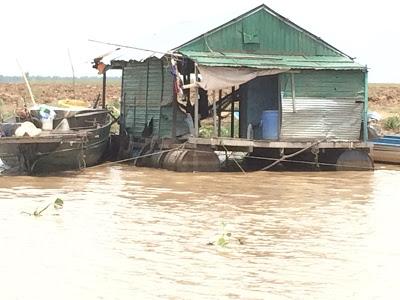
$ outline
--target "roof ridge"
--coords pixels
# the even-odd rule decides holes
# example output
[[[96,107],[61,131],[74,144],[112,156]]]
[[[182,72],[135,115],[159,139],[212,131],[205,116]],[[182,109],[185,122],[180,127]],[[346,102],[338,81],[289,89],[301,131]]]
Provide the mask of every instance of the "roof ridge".
[[[171,51],[179,51],[179,49],[191,43],[207,36],[242,19],[251,15],[263,9],[268,13],[274,16],[279,19],[283,22],[292,27],[296,30],[301,32],[305,34],[314,40],[318,42],[322,43],[327,47],[338,54],[346,57],[352,60],[354,60],[353,58],[325,41],[321,38],[312,33],[293,22],[289,19],[280,14],[269,7],[264,3],[234,18],[229,21],[222,24],[190,40],[179,46],[172,49]]]

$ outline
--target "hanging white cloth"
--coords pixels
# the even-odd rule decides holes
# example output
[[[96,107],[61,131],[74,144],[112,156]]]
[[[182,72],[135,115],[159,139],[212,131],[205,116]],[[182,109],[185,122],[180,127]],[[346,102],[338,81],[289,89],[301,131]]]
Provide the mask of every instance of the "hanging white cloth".
[[[289,69],[262,69],[239,67],[214,67],[199,65],[198,68],[200,72],[201,76],[201,81],[197,83],[200,87],[206,90],[217,90],[239,85],[251,80],[255,78],[260,76],[273,75],[289,71]]]

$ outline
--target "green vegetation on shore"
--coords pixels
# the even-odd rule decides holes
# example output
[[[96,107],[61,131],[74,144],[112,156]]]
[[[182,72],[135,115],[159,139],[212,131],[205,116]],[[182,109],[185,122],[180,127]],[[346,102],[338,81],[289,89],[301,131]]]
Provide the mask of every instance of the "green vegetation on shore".
[[[387,130],[396,131],[394,132],[399,132],[400,130],[400,115],[396,115],[388,117],[383,120],[384,124],[384,128]]]

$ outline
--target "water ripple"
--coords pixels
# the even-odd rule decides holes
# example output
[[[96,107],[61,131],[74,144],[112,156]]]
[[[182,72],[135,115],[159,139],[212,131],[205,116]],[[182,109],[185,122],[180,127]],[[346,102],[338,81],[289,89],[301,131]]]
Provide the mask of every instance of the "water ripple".
[[[175,173],[162,170],[142,169],[121,165],[89,170],[64,176],[40,177],[0,177],[0,217],[2,254],[5,259],[0,261],[0,272],[3,299],[205,299],[367,299],[387,299],[400,292],[396,272],[400,267],[400,245],[396,231],[400,224],[400,203],[396,198],[400,172],[396,169],[380,169],[374,172],[300,172],[286,173],[272,172],[216,174],[197,174]],[[20,212],[31,212],[50,203],[58,196],[64,200],[64,207],[61,211],[46,210],[41,217],[33,217]],[[226,247],[208,244],[216,241],[224,231],[232,234]]]

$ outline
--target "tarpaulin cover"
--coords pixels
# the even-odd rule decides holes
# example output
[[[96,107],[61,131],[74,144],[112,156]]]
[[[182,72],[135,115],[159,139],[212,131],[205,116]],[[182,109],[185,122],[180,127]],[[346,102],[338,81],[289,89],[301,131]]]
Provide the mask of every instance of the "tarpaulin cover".
[[[206,90],[217,90],[239,85],[251,80],[255,78],[260,76],[273,75],[286,72],[290,69],[260,69],[241,67],[214,67],[199,65],[198,68],[201,75],[201,80],[198,84],[200,87]]]

